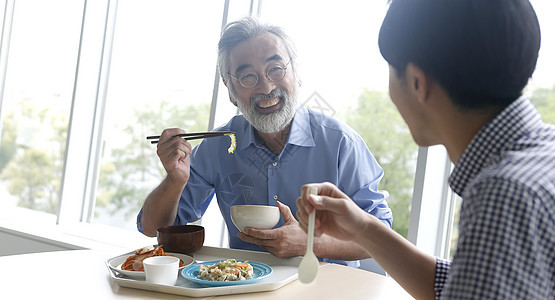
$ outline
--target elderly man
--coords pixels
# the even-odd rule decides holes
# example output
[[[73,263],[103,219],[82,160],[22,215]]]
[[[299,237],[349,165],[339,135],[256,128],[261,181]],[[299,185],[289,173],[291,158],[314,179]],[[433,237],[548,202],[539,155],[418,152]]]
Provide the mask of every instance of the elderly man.
[[[317,208],[315,231],[318,235],[324,233],[362,245],[389,274],[417,299],[554,299],[555,292],[555,126],[543,123],[538,112],[522,92],[535,68],[540,46],[540,30],[537,17],[529,0],[467,0],[447,1],[425,0],[393,0],[381,28],[379,42],[381,53],[390,65],[390,96],[410,129],[415,141],[422,146],[443,144],[455,166],[449,180],[451,188],[462,197],[457,248],[452,261],[437,258],[421,251],[402,237],[384,226],[379,220],[363,212],[343,193],[330,183],[303,186],[303,197],[298,200],[300,225],[306,230],[307,214]],[[311,187],[319,188],[319,196],[310,196],[305,192]]]
[[[137,219],[138,229],[149,236],[155,236],[157,228],[174,224],[185,224],[200,219],[215,194],[230,235],[230,247],[251,250],[266,250],[279,257],[289,257],[303,255],[306,249],[306,235],[300,228],[290,209],[294,205],[302,185],[316,181],[331,181],[356,201],[360,208],[376,217],[390,228],[392,220],[392,214],[386,202],[387,192],[378,190],[378,184],[384,173],[359,135],[346,125],[320,113],[298,106],[296,97],[299,84],[296,68],[294,47],[281,28],[263,24],[251,17],[227,24],[220,40],[218,61],[221,76],[229,92],[231,102],[238,107],[242,114],[234,117],[228,123],[215,130],[236,132],[237,148],[233,154],[228,154],[229,138],[212,138],[203,140],[194,150],[186,140],[174,136],[186,131],[178,128],[164,130],[159,141],[157,153],[167,172],[167,176],[147,198]],[[269,230],[246,228],[244,233],[240,233],[230,220],[230,207],[238,204],[278,205],[283,217],[277,228]],[[314,247],[316,255],[326,261],[358,266],[358,259],[369,257],[363,247],[325,235],[317,239]]]

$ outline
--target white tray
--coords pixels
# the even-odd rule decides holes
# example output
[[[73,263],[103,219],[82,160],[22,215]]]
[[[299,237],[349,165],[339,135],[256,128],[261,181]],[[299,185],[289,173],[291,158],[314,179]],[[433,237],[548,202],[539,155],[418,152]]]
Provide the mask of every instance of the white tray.
[[[195,283],[184,278],[180,274],[176,286],[171,286],[149,283],[142,279],[128,277],[118,272],[109,266],[108,262],[114,258],[105,261],[111,276],[120,286],[153,291],[192,297],[200,297],[235,294],[268,291],[276,290],[298,278],[298,266],[303,257],[297,257],[285,259],[281,259],[265,252],[261,252],[221,248],[209,247],[205,246],[193,256],[196,262],[200,262],[216,260],[222,260],[231,258],[261,262],[266,264],[272,267],[273,271],[269,277],[251,284],[217,287],[208,287]]]

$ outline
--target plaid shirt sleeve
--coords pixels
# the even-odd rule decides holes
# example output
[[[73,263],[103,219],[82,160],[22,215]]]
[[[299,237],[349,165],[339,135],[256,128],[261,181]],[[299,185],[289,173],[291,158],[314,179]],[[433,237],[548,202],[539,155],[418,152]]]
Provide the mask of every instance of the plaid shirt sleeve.
[[[445,260],[438,257],[436,257],[436,270],[434,286],[434,290],[436,295],[436,299],[440,299],[441,292],[447,280],[447,277],[450,265],[450,261]]]

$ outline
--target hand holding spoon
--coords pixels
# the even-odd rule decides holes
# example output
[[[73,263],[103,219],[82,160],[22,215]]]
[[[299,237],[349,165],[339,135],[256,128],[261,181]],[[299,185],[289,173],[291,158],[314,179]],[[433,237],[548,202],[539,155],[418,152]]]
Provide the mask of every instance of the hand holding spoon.
[[[307,284],[313,281],[317,274],[319,264],[318,260],[313,251],[314,224],[315,222],[315,209],[309,214],[308,229],[307,236],[308,234],[306,253],[299,266],[298,275],[299,273],[299,280],[303,283]],[[317,195],[317,189],[313,187],[309,190],[310,195],[311,194]]]

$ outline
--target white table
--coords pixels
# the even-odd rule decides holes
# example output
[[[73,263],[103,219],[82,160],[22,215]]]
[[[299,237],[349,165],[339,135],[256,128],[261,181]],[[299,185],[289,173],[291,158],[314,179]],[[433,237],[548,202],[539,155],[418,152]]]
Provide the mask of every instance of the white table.
[[[110,276],[105,260],[113,256],[91,250],[73,250],[6,256],[0,257],[0,299],[156,299],[277,299],[316,299],[320,300],[331,299],[413,299],[393,279],[381,275],[366,271],[333,264],[326,264],[320,267],[317,278],[313,283],[306,285],[296,280],[274,291],[198,298],[191,298],[182,296],[123,287],[119,286]]]

